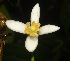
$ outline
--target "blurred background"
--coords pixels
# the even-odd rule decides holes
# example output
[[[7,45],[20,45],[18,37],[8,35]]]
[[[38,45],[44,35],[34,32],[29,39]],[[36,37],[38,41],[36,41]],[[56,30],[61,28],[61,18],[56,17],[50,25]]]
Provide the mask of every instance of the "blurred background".
[[[49,24],[55,25],[60,27],[60,31],[59,29],[57,32],[55,32],[48,34],[40,36],[39,37],[39,44],[35,51],[32,53],[28,52],[25,47],[25,42],[27,35],[25,35],[15,32],[11,30],[6,27],[6,33],[11,33],[11,35],[5,38],[5,44],[3,48],[2,57],[2,61],[30,61],[33,53],[34,57],[35,57],[35,61],[70,61],[70,33],[69,35],[70,31],[69,33],[70,29],[70,1],[68,0],[0,0],[0,10],[7,18],[12,20],[12,19],[16,21],[20,21],[24,23],[28,22],[29,20],[30,22],[30,18],[32,9],[36,3],[39,3],[40,9],[40,20],[41,26]]]

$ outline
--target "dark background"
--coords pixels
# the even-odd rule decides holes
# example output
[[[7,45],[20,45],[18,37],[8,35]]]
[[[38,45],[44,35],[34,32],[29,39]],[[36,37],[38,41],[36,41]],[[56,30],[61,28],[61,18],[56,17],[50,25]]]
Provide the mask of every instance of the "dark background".
[[[30,60],[32,56],[32,54],[35,56],[35,61],[70,61],[70,37],[69,32],[70,34],[69,30],[70,32],[70,1],[68,0],[1,0],[0,2],[0,6],[4,5],[9,14],[12,20],[13,19],[17,21],[20,21],[24,23],[28,22],[29,20],[30,22],[30,17],[32,9],[36,3],[39,3],[41,15],[40,16],[40,20],[41,26],[45,25],[50,24],[56,25],[60,27],[60,28],[61,29],[56,32],[50,34],[39,36],[39,44],[35,51],[33,53],[28,52],[25,48],[25,42],[27,35],[25,35],[15,32],[11,32],[15,35],[11,38],[14,40],[11,40],[8,36],[7,40],[9,41],[6,42],[6,46],[5,44],[3,51],[4,49],[3,54],[3,61],[30,61]],[[10,42],[11,41],[13,42]]]

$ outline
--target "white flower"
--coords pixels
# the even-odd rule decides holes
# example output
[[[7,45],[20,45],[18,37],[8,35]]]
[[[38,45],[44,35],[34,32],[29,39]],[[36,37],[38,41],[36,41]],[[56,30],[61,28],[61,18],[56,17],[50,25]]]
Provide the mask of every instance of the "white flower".
[[[38,45],[38,36],[41,35],[51,33],[56,31],[60,29],[60,27],[53,25],[47,25],[40,27],[39,19],[40,17],[40,8],[38,2],[33,8],[31,14],[31,24],[30,26],[30,22],[28,22],[25,24],[21,22],[12,20],[7,20],[6,23],[7,27],[12,30],[18,32],[25,34],[28,34],[28,37],[26,38],[25,45],[26,49],[30,52],[33,52],[36,48]]]

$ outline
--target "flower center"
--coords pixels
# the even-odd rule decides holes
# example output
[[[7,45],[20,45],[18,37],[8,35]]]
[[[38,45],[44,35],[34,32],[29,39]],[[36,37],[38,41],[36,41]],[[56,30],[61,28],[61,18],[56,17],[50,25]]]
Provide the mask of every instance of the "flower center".
[[[34,31],[35,30],[35,26],[31,26],[31,30]]]
[[[28,28],[25,28],[24,32],[29,35],[32,36],[38,36],[38,32],[40,29],[40,23],[35,23],[35,21],[33,21],[31,26],[30,27],[30,22],[28,22],[26,23],[27,27]]]

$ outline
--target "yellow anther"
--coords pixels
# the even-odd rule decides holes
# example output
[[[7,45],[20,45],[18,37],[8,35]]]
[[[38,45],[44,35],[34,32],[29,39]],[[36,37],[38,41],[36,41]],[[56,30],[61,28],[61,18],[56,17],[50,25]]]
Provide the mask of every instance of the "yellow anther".
[[[30,35],[31,36],[38,36],[38,32],[40,28],[40,23],[35,23],[35,21],[33,21],[31,26],[30,27],[30,22],[28,22],[26,23],[27,27],[28,28],[24,28],[26,29],[24,30],[26,34]]]
[[[32,24],[32,26],[35,25],[35,21],[33,21]]]
[[[30,22],[28,22],[26,23],[27,27],[30,27]]]
[[[35,26],[32,26],[30,27],[33,32],[35,30]]]

